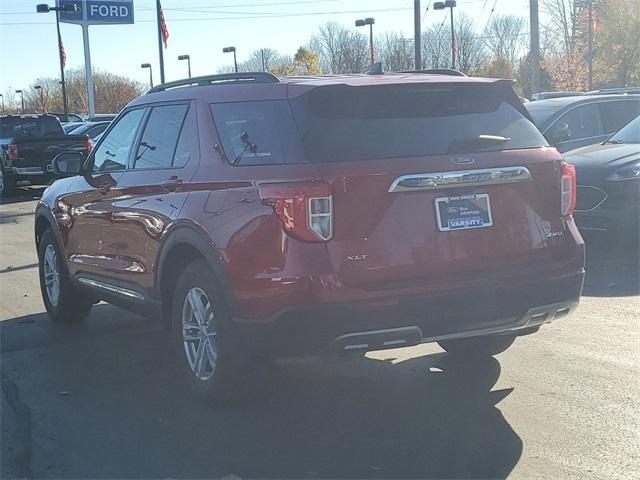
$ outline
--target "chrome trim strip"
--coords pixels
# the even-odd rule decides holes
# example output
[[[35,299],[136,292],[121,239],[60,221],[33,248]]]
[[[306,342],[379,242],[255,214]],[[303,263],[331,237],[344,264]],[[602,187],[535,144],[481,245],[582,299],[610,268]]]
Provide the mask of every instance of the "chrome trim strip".
[[[603,190],[597,187],[588,185],[577,185],[576,194],[577,194],[579,189],[588,189],[588,188],[597,190],[603,194],[604,198],[592,208],[584,210],[575,208],[577,209],[574,211],[583,213],[584,212],[590,212],[600,207],[608,198],[608,194]]]
[[[41,176],[45,175],[45,173],[42,168],[43,167],[13,167],[13,169],[14,173],[18,175],[29,176],[29,175],[34,176]]]
[[[481,186],[514,183],[531,181],[532,177],[529,170],[523,166],[469,170],[416,174],[407,175],[401,176],[394,180],[388,191],[389,193],[428,190],[474,186]]]
[[[132,290],[119,287],[103,282],[83,277],[77,279],[80,284],[91,287],[100,289],[108,292],[137,300],[144,300],[144,296],[140,293]]]

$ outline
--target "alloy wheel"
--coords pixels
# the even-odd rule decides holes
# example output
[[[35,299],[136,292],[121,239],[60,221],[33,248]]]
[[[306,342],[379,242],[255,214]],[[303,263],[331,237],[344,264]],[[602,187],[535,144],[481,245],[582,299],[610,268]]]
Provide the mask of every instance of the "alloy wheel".
[[[191,370],[195,377],[202,381],[208,380],[214,374],[217,358],[216,328],[213,320],[214,309],[206,293],[200,287],[193,287],[187,292],[182,309],[182,330],[184,350]]]
[[[48,244],[45,250],[43,265],[43,270],[45,288],[49,302],[53,307],[57,307],[59,301],[60,291],[60,277],[56,252],[53,244]]]

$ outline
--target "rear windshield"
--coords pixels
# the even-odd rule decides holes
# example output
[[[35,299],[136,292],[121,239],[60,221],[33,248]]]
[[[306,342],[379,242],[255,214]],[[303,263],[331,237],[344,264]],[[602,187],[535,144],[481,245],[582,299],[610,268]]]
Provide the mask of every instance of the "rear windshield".
[[[337,86],[319,87],[301,96],[284,100],[214,104],[212,108],[216,125],[227,157],[242,164],[289,163],[304,161],[326,162],[408,157],[509,149],[535,148],[545,146],[546,142],[538,130],[523,114],[521,105],[515,105],[505,98],[502,88],[492,85],[412,85],[359,87]],[[497,141],[478,141],[484,136],[498,137]]]
[[[17,122],[17,119],[13,118],[6,117],[0,119],[0,138],[9,138],[13,136],[13,129]]]
[[[63,134],[63,130],[58,120],[52,116],[43,116],[39,117],[31,117],[6,119],[2,119],[0,137],[5,138],[22,138],[52,136]]]

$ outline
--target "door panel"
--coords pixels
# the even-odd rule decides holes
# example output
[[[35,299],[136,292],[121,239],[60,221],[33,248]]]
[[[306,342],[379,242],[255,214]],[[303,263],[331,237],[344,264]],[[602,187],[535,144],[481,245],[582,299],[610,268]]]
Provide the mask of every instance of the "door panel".
[[[115,187],[127,164],[135,136],[146,109],[136,109],[125,113],[109,131],[89,158],[87,166],[88,172],[78,178],[73,190],[62,198],[69,217],[70,226],[68,230],[67,247],[68,262],[71,274],[77,277],[97,277],[105,283],[114,283],[113,272],[118,269],[118,260],[112,231],[114,203],[120,193]]]
[[[136,153],[131,160],[130,167],[120,178],[117,185],[118,197],[114,202],[113,225],[118,261],[116,275],[119,286],[142,293],[146,297],[154,295],[154,276],[156,268],[156,261],[164,234],[178,216],[189,195],[189,186],[199,162],[199,152],[195,106],[190,104],[157,105],[151,109],[137,144]]]
[[[91,174],[79,178],[74,185],[75,190],[61,198],[64,208],[68,212],[70,227],[68,231],[67,246],[68,263],[71,275],[81,276],[109,278],[114,270],[116,259],[116,253],[111,234],[111,219],[115,192],[114,187],[122,172]]]

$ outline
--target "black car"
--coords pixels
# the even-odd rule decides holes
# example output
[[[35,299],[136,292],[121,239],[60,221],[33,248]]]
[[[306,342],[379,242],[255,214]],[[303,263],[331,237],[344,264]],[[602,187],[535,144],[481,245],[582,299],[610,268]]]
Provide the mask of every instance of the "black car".
[[[99,135],[107,128],[111,121],[97,121],[95,122],[85,122],[76,125],[69,130],[64,126],[65,133],[71,133],[75,135],[83,134],[87,135],[90,139],[94,140]]]
[[[619,130],[640,114],[640,95],[628,95],[585,95],[544,100],[526,103],[525,107],[532,117],[536,125],[544,135],[548,142],[562,153],[573,149],[602,142]]]
[[[575,165],[577,176],[577,204],[574,216],[581,231],[585,232],[594,231],[607,232],[619,239],[637,240],[640,227],[639,223],[640,215],[640,117],[638,117],[603,143],[574,150],[565,156],[566,160]]]

